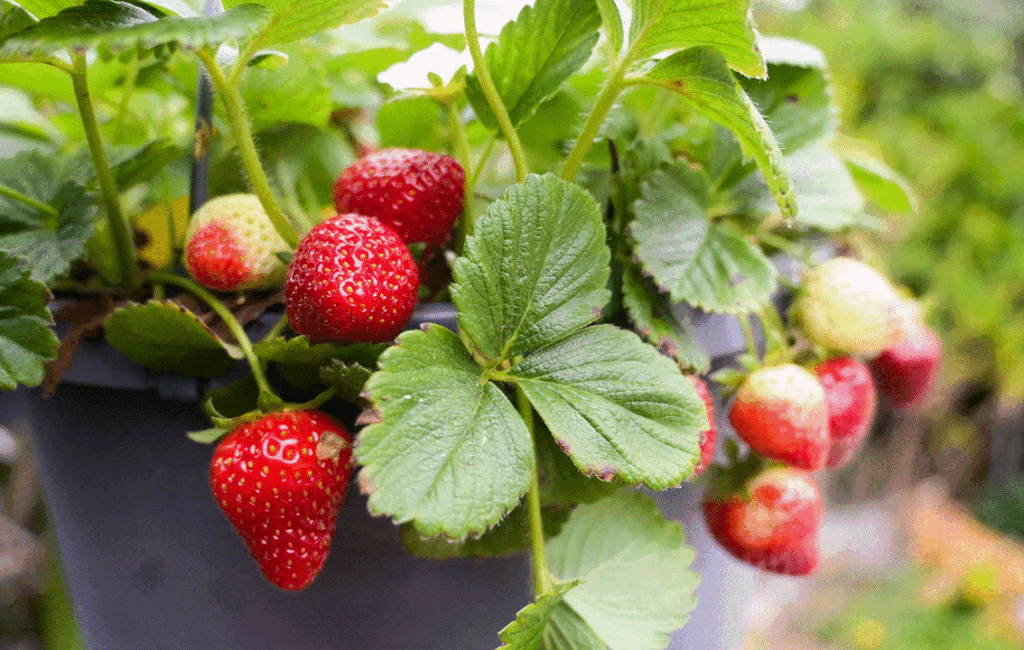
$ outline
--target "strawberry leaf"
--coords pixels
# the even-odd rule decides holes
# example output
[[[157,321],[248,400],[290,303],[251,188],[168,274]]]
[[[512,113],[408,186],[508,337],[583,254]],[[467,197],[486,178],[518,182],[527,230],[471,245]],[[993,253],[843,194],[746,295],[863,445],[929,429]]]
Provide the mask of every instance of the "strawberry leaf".
[[[458,324],[484,357],[498,361],[518,356],[560,339],[595,320],[611,296],[607,288],[610,254],[605,241],[605,228],[596,203],[582,188],[548,175],[529,177],[525,183],[511,186],[502,199],[492,203],[487,213],[475,223],[473,236],[467,239],[465,256],[456,261],[454,271],[456,283],[451,288],[453,300],[459,311]]]
[[[372,374],[371,370],[357,362],[344,362],[334,358],[330,365],[320,369],[321,380],[333,388],[337,397],[355,404],[362,403],[361,395],[366,383]]]
[[[691,476],[699,456],[699,435],[707,426],[705,410],[692,385],[672,361],[644,343],[632,333],[607,325],[600,325],[585,329],[528,356],[509,371],[509,378],[520,386],[558,443],[584,474],[659,489],[676,486]]]
[[[638,492],[623,492],[599,502],[577,507],[559,535],[547,542],[546,553],[549,567],[554,576],[564,581],[583,580],[580,584],[564,595],[560,613],[553,613],[552,622],[558,626],[559,636],[582,640],[578,645],[550,641],[544,648],[607,648],[611,650],[660,650],[666,647],[669,633],[683,626],[696,603],[694,593],[700,577],[688,568],[693,559],[693,550],[686,545],[682,526],[664,519],[652,499]],[[594,645],[595,637],[603,641],[601,645]]]
[[[505,25],[497,41],[488,46],[485,59],[493,81],[514,126],[518,126],[533,115],[539,105],[554,94],[562,84],[586,63],[599,37],[601,18],[594,0],[538,0],[533,7],[525,6],[516,20]],[[476,76],[466,78],[466,93],[480,121],[494,131],[498,125]]]
[[[559,446],[542,421],[537,421],[535,435],[541,506],[558,511],[566,511],[579,503],[587,503],[599,500],[622,488],[622,484],[604,481],[596,477],[586,476],[579,471],[573,461]]]
[[[860,153],[852,153],[844,152],[843,160],[856,185],[871,203],[883,210],[896,213],[915,213],[918,208],[918,199],[908,183],[900,175],[880,161]]]
[[[388,346],[384,344],[360,343],[345,346],[333,343],[311,344],[305,335],[291,338],[279,337],[262,341],[254,346],[254,351],[259,359],[272,362],[284,378],[297,387],[308,388],[321,383],[326,380],[321,373],[322,369],[330,365],[335,360],[370,368],[374,367],[380,354]]]
[[[624,42],[624,36],[622,20],[619,10],[614,0],[596,0],[597,7],[601,15],[603,28],[606,30],[610,47],[612,51],[616,54],[620,53]]]
[[[358,462],[364,466],[359,475],[361,489],[368,494],[370,511],[391,516],[399,523],[413,522],[421,535],[430,537],[442,534],[459,541],[471,533],[481,533],[497,523],[516,506],[527,489],[535,460],[532,441],[521,417],[497,385],[481,380],[481,370],[456,335],[444,328],[433,324],[424,331],[407,331],[380,357],[380,371],[372,376],[366,388],[382,420],[361,430],[355,451]]]
[[[0,160],[0,184],[53,209],[53,214],[19,200],[0,195],[0,249],[25,259],[33,279],[46,282],[69,271],[71,263],[83,257],[86,240],[93,234],[96,210],[91,198],[80,185],[70,182],[56,185],[53,162],[37,151],[21,153],[12,159]]]
[[[677,302],[685,301],[707,311],[737,313],[753,309],[769,300],[777,286],[777,271],[758,246],[741,237],[726,223],[711,220],[707,212],[708,182],[705,176],[682,164],[655,172],[642,188],[642,197],[635,205],[636,218],[631,225],[631,232],[637,241],[636,254],[648,275]]]
[[[578,614],[568,606],[560,602],[551,613],[548,624],[544,631],[544,650],[607,650],[607,646]]]
[[[243,356],[238,348],[221,340],[193,313],[173,302],[151,301],[145,304],[132,303],[111,313],[104,325],[108,342],[136,363],[153,369],[191,376],[211,377],[224,373]]]
[[[38,386],[43,379],[45,363],[56,358],[59,339],[50,327],[52,319],[46,305],[51,296],[44,284],[29,277],[29,270],[21,260],[5,252],[0,251],[0,389],[11,390],[19,385]]]
[[[504,644],[497,650],[539,650],[545,647],[544,633],[552,614],[568,592],[578,585],[582,581],[577,580],[556,585],[553,591],[539,596],[535,602],[528,605],[519,611],[515,620],[500,631],[498,636]]]
[[[666,296],[641,275],[638,269],[632,267],[624,272],[622,287],[623,303],[637,333],[664,353],[676,360],[683,367],[690,368],[700,373],[706,373],[710,368],[710,359],[707,353],[693,337],[684,325],[675,317]]]
[[[270,18],[254,38],[254,44],[258,49],[293,42],[372,17],[386,8],[385,0],[256,0],[258,4],[270,11]],[[254,0],[224,0],[225,9],[243,7]]]

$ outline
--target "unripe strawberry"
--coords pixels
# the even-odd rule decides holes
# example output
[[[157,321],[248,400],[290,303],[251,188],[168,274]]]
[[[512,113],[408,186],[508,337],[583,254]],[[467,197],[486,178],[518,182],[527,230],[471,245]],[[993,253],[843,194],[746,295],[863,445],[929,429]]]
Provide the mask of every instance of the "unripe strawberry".
[[[421,242],[442,246],[450,237],[454,222],[463,209],[465,189],[465,173],[459,162],[450,156],[413,149],[385,149],[372,152],[358,160],[341,174],[334,187],[335,206],[339,213],[353,212],[376,218],[396,231],[405,243]]]
[[[393,230],[374,219],[354,214],[345,214],[333,217],[317,225],[302,239],[289,266],[285,288],[286,313],[291,327],[296,333],[305,335],[313,342],[388,342],[398,335],[412,316],[418,297],[418,269],[407,247]]]
[[[897,343],[869,362],[880,392],[890,398],[895,404],[903,406],[913,403],[925,395],[937,376],[942,354],[941,339],[924,323],[919,314],[908,304],[903,312],[901,335]]]
[[[793,363],[759,368],[750,374],[739,388],[729,414],[730,422],[738,435],[759,455],[807,470],[817,470],[825,466],[830,445],[828,429],[828,416],[824,391],[815,376],[803,368]]]
[[[268,288],[280,285],[284,278],[286,268],[276,254],[290,248],[277,231],[255,194],[236,194],[217,197],[207,202],[192,216],[186,238],[184,261],[187,270],[198,283],[217,291],[229,291]]]
[[[717,435],[715,421],[714,401],[705,382],[696,375],[689,375],[690,379],[694,386],[698,395],[704,403],[709,423],[709,428],[701,433],[700,442],[700,459],[694,471],[692,478],[696,478],[702,474],[714,459]]]
[[[217,445],[211,464],[210,484],[217,502],[247,546],[268,580],[284,590],[298,590],[308,586],[323,567],[334,531],[338,510],[344,498],[352,468],[351,436],[341,425],[322,412],[307,410],[271,414],[237,427]]]
[[[876,401],[875,384],[865,363],[851,357],[836,357],[817,365],[814,370],[825,392],[829,419],[829,430],[831,445],[826,467],[838,467],[846,464],[857,454],[870,429],[874,416]]]
[[[813,341],[831,349],[852,354],[872,355],[894,345],[899,335],[899,318],[897,310],[900,299],[892,286],[886,278],[864,263],[848,258],[834,258],[811,272],[806,278],[796,307],[799,319],[807,336]]]
[[[741,561],[767,571],[794,576],[806,575],[815,571],[819,563],[819,531],[823,515],[823,500],[817,485],[807,473],[793,468],[773,468],[762,471],[738,486],[725,487],[725,482],[713,484],[704,498],[703,510],[708,530],[724,549]]]

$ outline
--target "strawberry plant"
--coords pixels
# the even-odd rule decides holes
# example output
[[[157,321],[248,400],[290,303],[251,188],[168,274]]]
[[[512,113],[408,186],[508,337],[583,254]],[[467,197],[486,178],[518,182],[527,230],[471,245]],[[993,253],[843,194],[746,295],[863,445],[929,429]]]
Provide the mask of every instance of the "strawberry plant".
[[[530,553],[535,597],[498,636],[507,648],[659,648],[688,618],[697,581],[683,533],[643,491],[675,488],[706,470],[719,435],[704,380],[712,362],[687,312],[736,316],[749,341],[739,367],[712,376],[727,390],[739,388],[729,417],[752,452],[715,468],[705,509],[713,533],[735,557],[768,570],[804,575],[815,568],[822,496],[805,470],[823,468],[840,433],[830,432],[831,399],[811,369],[838,352],[867,356],[899,348],[901,297],[881,274],[849,256],[820,265],[823,243],[854,244],[880,226],[884,200],[902,187],[881,163],[848,160],[828,147],[835,130],[826,65],[817,49],[756,34],[747,3],[692,0],[538,0],[507,23],[483,50],[474,0],[462,2],[463,32],[451,38],[408,22],[402,47],[343,50],[337,28],[364,22],[378,38],[397,29],[383,0],[226,1],[224,13],[202,16],[179,2],[29,0],[0,6],[0,72],[29,66],[36,77],[0,76],[27,110],[22,130],[43,142],[0,162],[0,387],[56,385],[81,338],[102,324],[107,343],[147,369],[214,380],[203,402],[212,426],[189,436],[216,445],[210,475],[211,491],[271,582],[290,591],[309,586],[323,565],[350,471],[373,514],[392,518],[409,552],[431,558]],[[450,301],[456,316],[452,329],[431,323],[405,331],[419,300]],[[217,99],[212,118],[193,97],[196,66]],[[182,229],[180,197],[215,195]],[[50,328],[50,290],[66,302],[63,339]],[[780,288],[797,290],[796,307],[784,318],[775,308]],[[249,375],[232,383],[222,377],[243,359]],[[261,315],[274,323],[259,341],[249,337]],[[430,73],[395,86],[415,62]],[[753,334],[753,315],[768,344],[763,355]],[[799,267],[794,275],[779,270],[785,259]],[[355,435],[324,414],[337,412]]]

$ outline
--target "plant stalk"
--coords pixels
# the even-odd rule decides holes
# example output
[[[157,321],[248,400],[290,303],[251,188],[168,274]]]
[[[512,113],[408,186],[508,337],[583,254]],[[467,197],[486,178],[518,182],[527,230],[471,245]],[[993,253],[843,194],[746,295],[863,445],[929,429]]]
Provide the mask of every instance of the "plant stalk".
[[[469,171],[470,167],[468,138],[460,116],[454,102],[448,102],[446,107],[454,138],[454,143],[456,156],[465,173]],[[473,223],[472,202],[472,186],[467,178],[464,184],[464,201],[463,216],[456,235],[455,249],[457,254],[462,254],[466,237],[472,234]]]
[[[535,461],[531,476],[531,482],[528,494],[528,503],[532,550],[532,561],[534,577],[534,591],[536,597],[552,592],[554,586],[552,577],[547,567],[545,551],[545,541],[540,501],[540,493],[538,469]],[[534,416],[532,406],[520,386],[516,384],[516,393],[519,412],[525,423],[532,439],[535,439]]]
[[[36,209],[43,213],[55,218],[59,217],[59,213],[53,206],[23,194],[14,189],[0,183],[0,195],[2,195]]]
[[[622,60],[607,79],[585,124],[562,170],[560,177],[564,180],[574,182],[584,161],[586,155],[598,134],[604,121],[624,87],[623,80],[628,66],[629,58]]]
[[[73,70],[70,74],[81,119],[90,151],[104,203],[110,228],[116,247],[122,283],[127,287],[137,286],[136,267],[136,254],[132,229],[130,224],[121,209],[119,196],[114,178],[101,139],[98,122],[93,107],[88,87],[87,66],[84,54],[77,53],[73,55]]]

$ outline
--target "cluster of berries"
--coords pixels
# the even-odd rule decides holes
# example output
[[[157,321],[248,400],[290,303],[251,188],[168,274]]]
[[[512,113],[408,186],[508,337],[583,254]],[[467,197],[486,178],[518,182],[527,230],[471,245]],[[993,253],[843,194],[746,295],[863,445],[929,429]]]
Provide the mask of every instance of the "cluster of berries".
[[[924,396],[937,372],[941,352],[939,339],[924,323],[916,306],[902,299],[886,279],[870,267],[850,258],[835,258],[808,274],[794,310],[807,337],[833,355],[809,369],[792,363],[759,367],[748,375],[740,385],[729,412],[729,421],[738,435],[758,457],[719,474],[706,493],[703,510],[709,531],[730,554],[765,571],[802,576],[816,570],[819,560],[818,534],[823,514],[822,496],[809,472],[846,465],[857,455],[872,425],[878,391],[897,405],[909,405]]]
[[[391,149],[369,153],[343,172],[334,186],[335,215],[312,228],[301,240],[287,269],[277,255],[288,248],[254,195],[230,195],[211,200],[193,215],[184,256],[188,272],[200,283],[219,292],[285,286],[286,313],[291,328],[314,343],[387,342],[399,334],[411,318],[418,298],[419,270],[407,245],[417,242],[440,247],[450,238],[453,225],[463,208],[465,176],[460,163],[448,156],[413,150]],[[216,446],[209,475],[215,498],[269,580],[284,590],[299,590],[309,585],[323,567],[352,470],[351,436],[337,421],[317,410],[274,412],[236,427]]]

